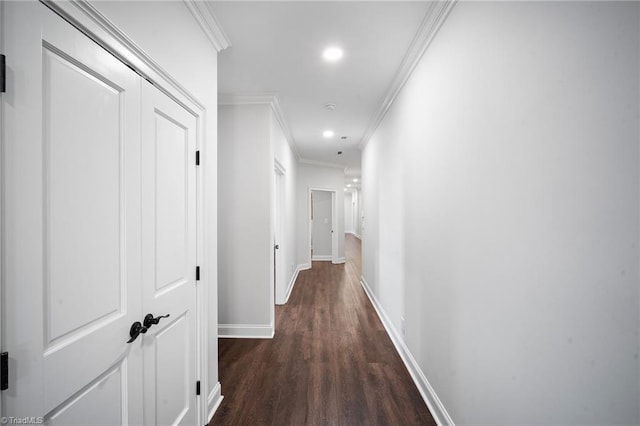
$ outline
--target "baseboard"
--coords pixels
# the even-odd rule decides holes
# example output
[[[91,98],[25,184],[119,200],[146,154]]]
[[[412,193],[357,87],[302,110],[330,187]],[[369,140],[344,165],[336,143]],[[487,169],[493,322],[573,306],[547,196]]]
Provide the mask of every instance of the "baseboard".
[[[208,412],[207,424],[210,422],[213,416],[220,405],[224,397],[221,394],[221,385],[218,381],[209,395],[208,394],[207,407],[207,414]]]
[[[311,269],[311,263],[306,263],[298,265],[298,268],[300,271],[307,270]]]
[[[300,271],[302,270],[301,267],[303,265],[298,265],[290,281],[288,289],[285,298],[284,304],[286,304],[288,301],[293,289],[298,276]]]
[[[270,339],[274,337],[274,325],[265,325],[227,324],[218,324],[218,338],[247,338]]]
[[[334,262],[331,263],[335,264],[344,264],[346,261],[345,257],[341,257],[339,258]]]
[[[361,284],[378,315],[393,343],[397,351],[404,363],[432,415],[439,426],[456,426],[448,413],[408,348],[394,326],[373,292],[371,290],[364,277],[361,277]]]
[[[312,261],[330,261],[332,260],[332,256],[330,255],[315,255],[312,257]]]

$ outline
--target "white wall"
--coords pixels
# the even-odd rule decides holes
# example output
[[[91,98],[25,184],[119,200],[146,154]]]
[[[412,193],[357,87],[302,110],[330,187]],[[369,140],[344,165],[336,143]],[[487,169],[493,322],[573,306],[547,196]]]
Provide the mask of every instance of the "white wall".
[[[297,267],[297,242],[296,210],[297,192],[298,161],[287,140],[279,123],[272,110],[271,115],[271,131],[270,136],[272,149],[273,151],[272,156],[284,170],[284,210],[285,210],[283,227],[284,237],[284,241],[280,243],[279,255],[284,257],[284,263],[286,271],[284,277],[284,287],[278,286],[276,289],[276,303],[281,304],[285,303],[286,299],[292,288],[295,280]]]
[[[312,236],[312,241],[313,253],[312,260],[331,260],[332,252],[332,193],[325,191],[312,191],[313,213]]]
[[[458,2],[363,153],[363,276],[398,339],[402,341],[401,318],[407,320],[404,344],[455,424],[639,424],[639,261],[639,15],[637,3],[521,2]],[[428,393],[427,382],[418,381]]]
[[[296,275],[297,257],[296,212],[298,167],[296,158],[273,111],[271,102],[257,104],[219,105],[219,323],[221,335],[239,337],[272,337],[274,330],[274,304],[285,302]],[[279,255],[284,257],[284,278],[276,290],[274,284],[274,268],[273,247],[275,228],[274,205],[275,189],[273,185],[276,162],[284,174],[284,208],[283,241],[279,242]]]
[[[203,187],[205,216],[204,221],[204,248],[201,280],[207,287],[207,299],[205,303],[207,308],[209,338],[205,344],[208,349],[208,377],[202,379],[208,390],[205,395],[210,395],[218,381],[217,323],[218,319],[217,284],[217,83],[217,53],[183,2],[149,1],[90,1],[94,6],[148,54],[157,63],[197,98],[206,109],[203,125],[204,131],[204,140],[201,149],[202,164],[206,166],[203,172],[204,178]]]
[[[272,276],[271,191],[271,184],[274,174],[270,142],[270,127],[271,113],[269,105],[219,105],[218,118],[219,132],[218,136],[219,206],[218,215],[219,223],[219,313],[220,333],[240,333],[243,326],[250,333],[260,329],[271,335],[273,325],[271,318],[273,306],[270,301],[273,293]]]
[[[341,196],[344,186],[344,173],[343,169],[320,166],[300,163],[298,170],[297,201],[297,212],[298,264],[300,269],[311,268],[309,232],[309,220],[310,216],[309,205],[309,193],[310,189],[315,189],[334,190],[337,195],[337,212],[344,212],[344,197]],[[338,262],[344,262],[344,219],[341,214],[337,214],[337,223],[334,229],[338,236]]]

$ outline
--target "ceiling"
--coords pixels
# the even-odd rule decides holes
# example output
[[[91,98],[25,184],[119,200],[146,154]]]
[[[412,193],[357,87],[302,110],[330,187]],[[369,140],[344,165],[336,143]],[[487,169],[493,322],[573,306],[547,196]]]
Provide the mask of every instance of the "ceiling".
[[[219,54],[219,94],[254,96],[268,94],[277,96],[282,119],[296,151],[303,162],[331,165],[345,169],[346,181],[355,187],[360,185],[352,181],[360,175],[360,144],[374,129],[376,120],[394,81],[402,70],[403,60],[410,49],[429,7],[429,2],[367,1],[328,1],[278,2],[212,1],[209,5],[232,45]],[[344,52],[342,60],[330,63],[323,59],[322,52],[327,46],[340,46]],[[323,137],[324,130],[333,130],[336,135],[331,138]],[[332,112],[324,107],[329,103],[336,104]]]

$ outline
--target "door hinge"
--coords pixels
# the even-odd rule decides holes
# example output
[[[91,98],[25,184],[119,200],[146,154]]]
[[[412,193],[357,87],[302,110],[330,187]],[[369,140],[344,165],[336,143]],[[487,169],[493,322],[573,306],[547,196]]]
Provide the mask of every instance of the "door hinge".
[[[0,54],[0,93],[5,93],[6,91],[6,58],[4,54]]]
[[[200,152],[198,149],[196,152],[196,165],[199,166],[200,164]]]
[[[0,390],[4,391],[8,389],[8,358],[9,360],[8,352],[4,352],[0,354]]]
[[[196,266],[196,281],[199,281],[200,279],[200,267],[198,266]]]
[[[201,391],[200,390],[201,387],[200,383],[202,382],[198,381],[196,383],[196,395],[200,395]]]

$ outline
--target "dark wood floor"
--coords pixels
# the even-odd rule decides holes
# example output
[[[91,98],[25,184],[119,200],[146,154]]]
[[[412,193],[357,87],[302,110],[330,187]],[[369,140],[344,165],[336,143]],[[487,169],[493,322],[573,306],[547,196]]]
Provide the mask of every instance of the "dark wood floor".
[[[359,282],[360,276],[360,241],[348,233],[345,244],[347,262],[343,265],[334,265],[329,262],[314,262],[312,269],[300,273],[287,305],[276,307],[276,334],[273,340],[249,339],[219,339],[219,371],[224,399],[209,425],[346,425],[436,425]]]

